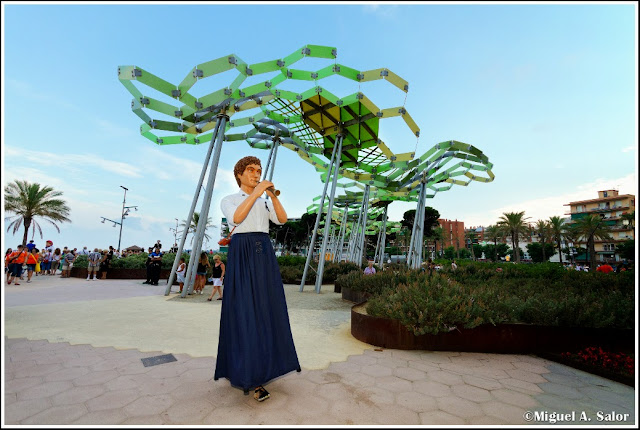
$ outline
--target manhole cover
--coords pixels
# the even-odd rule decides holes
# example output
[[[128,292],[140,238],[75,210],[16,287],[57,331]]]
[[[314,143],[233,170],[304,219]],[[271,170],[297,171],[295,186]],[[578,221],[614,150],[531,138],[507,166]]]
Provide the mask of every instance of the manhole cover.
[[[166,363],[177,361],[177,359],[171,354],[167,354],[163,355],[151,357],[141,359],[142,363],[143,363],[144,367],[148,367]]]

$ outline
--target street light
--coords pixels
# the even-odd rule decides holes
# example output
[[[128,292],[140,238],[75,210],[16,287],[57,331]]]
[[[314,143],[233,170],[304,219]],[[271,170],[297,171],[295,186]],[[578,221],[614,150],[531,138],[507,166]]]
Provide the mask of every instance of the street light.
[[[131,208],[138,212],[138,206],[125,206],[126,202],[126,193],[129,189],[123,186],[119,186],[124,189],[124,193],[123,206],[121,216],[121,222],[116,221],[103,217],[101,222],[103,223],[107,220],[113,223],[114,229],[118,225],[120,225],[119,237],[117,250],[120,251],[123,221],[129,213]]]
[[[176,227],[174,228],[169,228],[170,231],[173,231],[174,235],[174,244],[171,249],[176,249],[175,253],[176,251],[177,253],[177,234],[179,233],[178,228],[178,218],[175,218],[176,222]]]

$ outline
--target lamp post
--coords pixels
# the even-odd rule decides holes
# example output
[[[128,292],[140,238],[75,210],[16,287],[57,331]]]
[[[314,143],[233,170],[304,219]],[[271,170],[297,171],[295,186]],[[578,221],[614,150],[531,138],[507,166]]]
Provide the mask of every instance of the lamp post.
[[[126,193],[129,189],[123,186],[119,186],[124,189],[124,193],[123,206],[121,216],[121,220],[120,222],[109,219],[105,217],[101,217],[102,219],[101,223],[105,223],[107,220],[113,223],[113,227],[120,225],[119,237],[117,250],[120,251],[121,242],[122,228],[124,219],[129,213],[129,209],[133,209],[138,210],[138,206],[125,206],[126,202]]]
[[[174,233],[174,244],[171,249],[172,251],[176,252],[177,252],[177,234],[179,233],[178,230],[178,218],[175,218],[176,222],[176,227],[174,228],[170,228],[168,229]]]

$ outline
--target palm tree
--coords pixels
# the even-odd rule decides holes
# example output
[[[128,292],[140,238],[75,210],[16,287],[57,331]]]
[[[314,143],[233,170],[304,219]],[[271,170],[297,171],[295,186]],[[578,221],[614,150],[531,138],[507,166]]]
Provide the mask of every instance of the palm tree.
[[[59,234],[60,230],[56,222],[72,222],[69,218],[70,209],[64,200],[56,198],[64,194],[60,191],[55,191],[52,187],[42,186],[37,183],[30,183],[26,181],[17,180],[5,186],[5,211],[16,214],[13,216],[5,217],[5,222],[9,220],[13,219],[11,223],[6,227],[8,232],[12,227],[14,235],[23,224],[24,230],[22,244],[26,246],[29,228],[32,228],[32,239],[37,228],[41,238],[43,237],[42,230],[35,218],[40,217],[52,224]]]
[[[547,221],[542,220],[538,220],[535,225],[535,229],[540,237],[542,248],[542,261],[544,262],[546,261],[545,248],[546,240],[550,235],[550,228]]]
[[[558,250],[561,265],[563,263],[562,258],[562,254],[561,245],[562,239],[565,235],[566,227],[564,223],[564,219],[558,216],[553,216],[548,219],[548,224],[550,231],[551,238],[555,243],[555,245]]]
[[[606,240],[611,240],[611,237],[608,232],[609,229],[607,225],[603,223],[603,218],[598,215],[589,214],[582,218],[576,220],[573,226],[575,232],[586,241],[588,250],[590,257],[590,264],[591,270],[595,269],[596,262],[595,249],[595,239]]]
[[[526,234],[528,227],[524,220],[529,218],[524,216],[524,211],[520,212],[511,212],[505,213],[499,218],[498,225],[503,227],[507,233],[511,236],[511,240],[516,262],[520,262],[519,241],[520,237]]]
[[[193,212],[193,218],[189,224],[184,219],[180,225],[183,229],[187,229],[186,232],[187,235],[191,233],[193,234],[191,241],[192,245],[195,237],[195,233],[199,222],[199,218],[200,212]],[[209,217],[207,220],[204,233],[204,239],[210,240],[210,236],[207,235],[206,232],[208,228],[213,227],[211,218]],[[187,227],[188,224],[188,229]]]
[[[434,242],[434,245],[436,257],[438,257],[439,253],[438,255],[437,243],[440,242],[441,246],[441,250],[443,248],[444,236],[443,230],[442,227],[437,227],[433,229],[433,231],[432,238]]]
[[[485,237],[490,240],[494,242],[494,261],[498,261],[497,252],[497,244],[498,240],[502,238],[503,234],[499,226],[495,225],[489,225],[485,230]]]
[[[477,234],[475,230],[470,230],[466,232],[465,231],[465,235],[468,240],[469,238],[472,260],[476,260],[475,255],[473,247],[474,246],[474,242],[477,238]]]

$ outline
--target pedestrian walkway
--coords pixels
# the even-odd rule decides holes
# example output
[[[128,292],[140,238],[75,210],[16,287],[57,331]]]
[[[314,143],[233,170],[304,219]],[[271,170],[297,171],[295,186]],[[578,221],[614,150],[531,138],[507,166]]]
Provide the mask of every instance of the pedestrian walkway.
[[[4,424],[11,425],[116,425],[123,424],[220,425],[343,425],[552,424],[636,425],[635,390],[630,387],[530,355],[386,350],[359,342],[350,335],[350,305],[326,285],[320,295],[312,290],[299,293],[297,285],[285,285],[293,336],[303,371],[290,373],[267,385],[272,397],[261,403],[229,386],[227,379],[213,381],[221,301],[206,302],[211,286],[201,295],[180,298],[176,293],[164,297],[164,287],[143,285],[137,280],[91,281],[53,278],[18,286],[5,286],[4,357]],[[145,367],[141,359],[173,353],[175,361]]]

